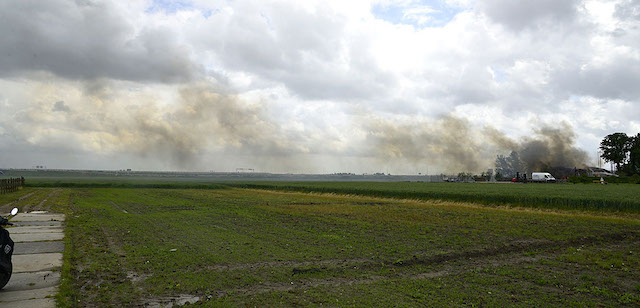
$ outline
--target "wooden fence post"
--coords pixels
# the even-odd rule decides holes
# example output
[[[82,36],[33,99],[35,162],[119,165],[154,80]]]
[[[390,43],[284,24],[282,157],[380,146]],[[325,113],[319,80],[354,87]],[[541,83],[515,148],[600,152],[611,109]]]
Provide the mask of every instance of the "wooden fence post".
[[[24,177],[23,177],[18,178],[0,179],[0,194],[17,191],[19,188],[24,187],[25,181]]]

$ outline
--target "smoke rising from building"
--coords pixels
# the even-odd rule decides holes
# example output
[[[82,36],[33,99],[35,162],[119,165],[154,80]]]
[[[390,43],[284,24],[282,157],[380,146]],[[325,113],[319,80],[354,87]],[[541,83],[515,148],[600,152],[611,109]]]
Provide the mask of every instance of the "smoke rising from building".
[[[372,119],[366,126],[371,150],[380,161],[403,159],[417,165],[441,166],[445,172],[479,172],[493,167],[497,154],[508,154],[513,151],[520,153],[520,158],[528,172],[542,170],[551,167],[582,167],[586,165],[587,153],[575,147],[575,137],[572,127],[565,123],[560,123],[558,127],[546,126],[533,130],[533,135],[514,140],[493,127],[474,128],[467,120],[452,115],[448,115],[434,121],[424,121],[401,124],[377,118]]]
[[[528,172],[539,171],[545,170],[554,167],[567,167],[571,168],[575,167],[582,168],[586,166],[588,156],[586,152],[575,147],[575,135],[571,127],[567,123],[562,123],[559,127],[555,128],[549,127],[544,127],[534,131],[534,136],[525,138],[519,143],[519,147],[513,149],[520,153],[520,158],[525,165]]]

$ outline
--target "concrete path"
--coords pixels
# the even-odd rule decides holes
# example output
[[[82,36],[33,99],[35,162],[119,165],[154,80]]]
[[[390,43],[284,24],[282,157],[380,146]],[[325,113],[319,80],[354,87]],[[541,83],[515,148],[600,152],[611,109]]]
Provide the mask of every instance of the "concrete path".
[[[13,258],[13,273],[9,282],[0,292],[0,307],[10,307],[14,308],[25,307],[55,307],[54,297],[57,292],[57,286],[60,280],[60,274],[59,269],[62,264],[62,254],[64,247],[62,240],[64,236],[62,224],[65,215],[42,212],[32,212],[30,213],[20,213],[10,221],[15,225],[7,229],[15,243]]]

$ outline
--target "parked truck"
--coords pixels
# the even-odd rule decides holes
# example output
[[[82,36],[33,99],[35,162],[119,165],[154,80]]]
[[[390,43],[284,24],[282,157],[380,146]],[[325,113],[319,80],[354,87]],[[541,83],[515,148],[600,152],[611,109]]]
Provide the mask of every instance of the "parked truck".
[[[556,182],[556,180],[550,173],[546,172],[533,172],[530,180],[534,182]]]

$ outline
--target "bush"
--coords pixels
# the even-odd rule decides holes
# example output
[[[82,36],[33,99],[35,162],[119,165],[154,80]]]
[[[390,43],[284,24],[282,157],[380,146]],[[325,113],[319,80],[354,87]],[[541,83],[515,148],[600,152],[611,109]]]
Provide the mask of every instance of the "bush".
[[[618,176],[620,177],[608,177],[606,180],[610,183],[620,184],[621,183],[633,183],[632,181],[632,177],[622,176]]]
[[[599,180],[599,177],[589,177],[585,175],[581,176],[575,176],[569,177],[569,182],[572,183],[577,184],[579,183],[584,184],[588,184],[593,183],[594,180]]]
[[[640,176],[639,174],[635,174],[631,177],[630,182],[631,183],[636,184],[640,184]]]
[[[572,177],[568,177],[570,178],[568,179],[570,183],[575,184],[581,183],[580,182],[580,177],[574,176],[570,176]]]

